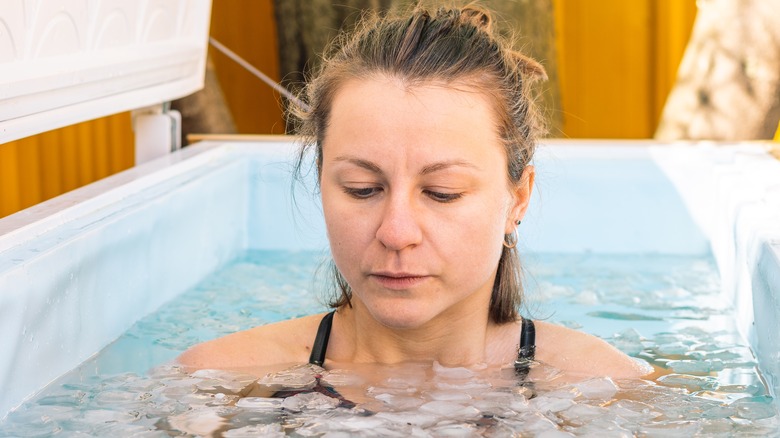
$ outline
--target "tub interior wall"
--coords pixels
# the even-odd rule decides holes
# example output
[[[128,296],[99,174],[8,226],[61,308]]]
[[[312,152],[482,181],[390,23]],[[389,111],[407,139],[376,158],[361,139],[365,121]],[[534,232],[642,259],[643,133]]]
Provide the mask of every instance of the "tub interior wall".
[[[7,334],[0,343],[0,415],[107,345],[135,322],[247,249],[326,250],[327,240],[311,171],[305,188],[297,185],[291,197],[290,160],[293,155],[290,140],[273,143],[203,144],[188,148],[185,153],[196,157],[168,167],[150,162],[136,179],[105,191],[0,237],[0,330]],[[522,251],[558,252],[641,253],[702,255],[710,252],[712,236],[696,211],[692,215],[686,194],[649,147],[588,147],[559,145],[540,149],[536,159],[537,183],[529,212],[519,229]],[[778,275],[776,251],[769,245],[764,270],[755,275]],[[63,200],[80,198],[79,190],[54,200],[62,206]],[[0,231],[6,223],[21,220],[13,216],[0,221]],[[46,204],[32,209],[28,216],[47,209]],[[774,299],[773,286],[767,285],[767,298]]]

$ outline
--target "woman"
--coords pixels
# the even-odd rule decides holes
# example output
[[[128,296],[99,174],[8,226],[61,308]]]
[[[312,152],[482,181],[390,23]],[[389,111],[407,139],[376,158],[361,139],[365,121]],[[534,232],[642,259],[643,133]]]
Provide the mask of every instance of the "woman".
[[[531,358],[574,375],[637,378],[651,371],[598,338],[546,322],[524,320],[517,315],[522,295],[516,233],[528,206],[534,180],[534,168],[529,164],[542,126],[529,95],[528,83],[545,75],[541,65],[515,51],[492,30],[490,13],[475,7],[427,12],[419,7],[406,17],[372,18],[339,46],[307,88],[308,108],[300,110],[301,132],[312,138],[299,155],[314,147],[324,213],[339,292],[332,314],[315,315],[250,329],[192,347],[179,358],[189,368],[253,369],[308,362],[318,364],[391,364],[435,361],[445,366],[500,365],[515,363],[519,370]]]

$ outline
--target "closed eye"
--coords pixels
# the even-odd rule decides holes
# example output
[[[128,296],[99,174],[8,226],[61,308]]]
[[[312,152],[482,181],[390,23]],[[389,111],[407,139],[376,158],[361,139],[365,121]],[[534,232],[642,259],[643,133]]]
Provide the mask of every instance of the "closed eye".
[[[432,199],[438,202],[446,203],[452,202],[462,197],[464,193],[445,193],[428,190],[427,189],[424,193]]]
[[[381,187],[343,187],[344,192],[354,198],[359,199],[366,199],[371,197],[375,195],[381,191]]]

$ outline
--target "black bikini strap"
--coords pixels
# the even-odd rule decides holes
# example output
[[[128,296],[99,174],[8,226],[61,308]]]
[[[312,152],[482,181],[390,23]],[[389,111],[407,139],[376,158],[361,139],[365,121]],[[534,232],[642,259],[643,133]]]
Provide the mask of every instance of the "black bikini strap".
[[[517,358],[515,362],[515,367],[516,371],[523,374],[527,373],[531,362],[534,358],[535,354],[535,327],[533,321],[523,317],[521,325],[520,345],[519,343]]]
[[[332,325],[332,322],[335,311],[333,311],[326,314],[321,321],[312,348],[309,363],[314,365],[323,366],[327,349],[329,337]]]

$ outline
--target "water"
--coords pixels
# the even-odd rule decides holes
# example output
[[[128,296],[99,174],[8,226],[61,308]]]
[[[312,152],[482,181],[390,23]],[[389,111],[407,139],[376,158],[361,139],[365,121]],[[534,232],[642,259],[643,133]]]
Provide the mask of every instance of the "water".
[[[537,363],[534,381],[519,386],[510,370],[479,368],[450,368],[424,363],[387,367],[367,382],[362,375],[342,370],[325,370],[307,365],[266,377],[256,383],[257,376],[203,370],[190,376],[169,362],[190,345],[253,326],[325,310],[314,273],[322,260],[318,253],[248,252],[163,308],[134,325],[125,335],[11,414],[0,425],[1,436],[180,436],[349,436],[354,434],[384,436],[511,436],[519,432],[525,436],[552,437],[583,436],[765,436],[779,433],[777,412],[756,369],[755,359],[746,343],[736,334],[729,305],[720,299],[718,274],[710,258],[656,256],[540,255],[526,257],[527,314],[599,335],[626,353],[666,370],[656,381],[614,381],[602,377],[574,383],[562,382],[557,371]],[[266,384],[313,386],[318,378],[358,402],[354,405],[313,391],[284,398],[256,397],[253,388]]]

